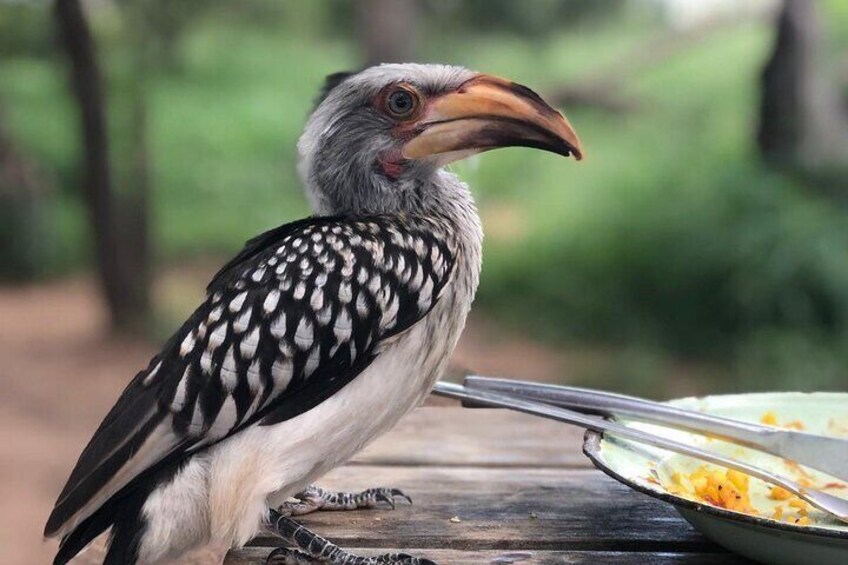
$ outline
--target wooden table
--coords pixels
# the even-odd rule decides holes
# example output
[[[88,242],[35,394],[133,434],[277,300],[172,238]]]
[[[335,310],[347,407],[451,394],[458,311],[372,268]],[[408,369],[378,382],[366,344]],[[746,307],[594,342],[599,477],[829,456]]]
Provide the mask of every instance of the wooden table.
[[[699,534],[668,505],[632,491],[595,470],[581,452],[582,430],[508,411],[431,406],[419,408],[349,464],[332,472],[319,484],[328,488],[356,491],[375,486],[401,487],[416,503],[411,507],[400,502],[396,510],[363,510],[351,512],[320,512],[302,517],[303,524],[349,550],[368,555],[396,549],[431,558],[441,565],[458,564],[630,564],[740,565],[751,562],[731,555]],[[229,555],[226,565],[261,564],[277,540],[271,538],[256,540],[253,545]]]

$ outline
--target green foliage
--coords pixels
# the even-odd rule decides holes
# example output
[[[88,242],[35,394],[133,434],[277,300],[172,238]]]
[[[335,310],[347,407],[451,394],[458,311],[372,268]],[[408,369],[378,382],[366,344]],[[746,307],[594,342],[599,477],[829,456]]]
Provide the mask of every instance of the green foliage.
[[[515,149],[481,156],[456,168],[476,189],[488,235],[479,305],[501,321],[557,343],[580,341],[607,344],[611,359],[602,373],[576,374],[585,381],[644,393],[667,386],[662,377],[680,359],[693,359],[710,368],[708,378],[725,378],[699,388],[845,388],[848,336],[848,229],[846,212],[803,181],[770,173],[757,162],[752,145],[759,73],[770,43],[769,29],[763,25],[740,25],[722,29],[656,57],[656,62],[621,80],[610,92],[637,100],[637,110],[619,115],[584,108],[564,108],[584,141],[588,158],[579,164],[536,151]],[[160,260],[171,261],[203,254],[231,255],[252,234],[308,213],[295,174],[295,143],[323,75],[359,65],[349,30],[338,36],[332,22],[350,7],[342,1],[319,3],[315,9],[298,11],[289,4],[252,0],[242,12],[223,2],[186,21],[167,47],[172,59],[148,77],[154,228]],[[432,25],[422,37],[422,59],[458,63],[534,85],[543,95],[625,64],[661,30],[644,22],[607,18],[601,23],[589,21],[530,41],[512,33],[457,33],[448,25]],[[62,213],[55,217],[66,266],[85,261],[85,234],[78,194],[76,123],[59,66],[36,53],[0,59],[0,98],[8,100],[7,123],[27,152],[52,168],[62,187]],[[119,24],[102,19],[98,29],[118,111],[128,55]],[[127,135],[121,118],[111,125],[114,139]],[[507,231],[501,215],[505,209],[515,227]],[[441,15],[430,2],[429,18]]]
[[[829,39],[838,49],[844,49],[848,44],[848,3],[841,0],[824,0],[821,4],[824,25]]]
[[[9,2],[0,0],[0,57],[4,56],[31,55],[35,54],[44,55],[49,54],[52,38],[49,17],[49,3],[43,0],[39,1],[22,2],[16,1]]]
[[[464,30],[472,29],[479,32],[502,32],[515,33],[525,37],[551,34],[603,15],[609,17],[613,11],[622,8],[625,2],[621,0],[531,0],[523,2],[516,2],[512,0],[464,0],[460,2],[441,0],[426,0],[422,3],[430,12],[439,17],[441,21],[450,22],[452,26]]]

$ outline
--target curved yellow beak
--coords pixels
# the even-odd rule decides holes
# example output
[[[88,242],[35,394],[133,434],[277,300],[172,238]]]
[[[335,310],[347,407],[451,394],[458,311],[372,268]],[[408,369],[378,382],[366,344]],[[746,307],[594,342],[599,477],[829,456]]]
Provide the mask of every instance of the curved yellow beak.
[[[578,137],[566,118],[529,88],[510,81],[488,75],[478,75],[454,91],[442,95],[429,102],[416,130],[417,134],[405,144],[402,151],[405,158],[414,159],[437,156],[442,163],[448,163],[475,153],[506,146],[521,146],[537,148],[566,156],[572,155],[578,160],[582,159],[583,153]]]

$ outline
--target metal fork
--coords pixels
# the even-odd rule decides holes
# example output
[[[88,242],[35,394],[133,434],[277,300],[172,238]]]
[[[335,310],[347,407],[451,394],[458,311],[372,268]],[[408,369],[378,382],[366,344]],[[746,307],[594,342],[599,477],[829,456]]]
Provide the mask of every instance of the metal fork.
[[[639,398],[596,390],[476,376],[470,376],[465,378],[465,386],[471,389],[505,393],[528,400],[543,402],[578,411],[609,416],[624,416],[641,421],[655,423],[704,435],[709,435],[800,463],[808,467],[816,469],[848,482],[848,444],[846,440],[740,421],[680,408]]]
[[[812,505],[844,522],[848,522],[848,500],[831,495],[825,492],[809,490],[796,482],[751,465],[640,430],[609,421],[596,418],[549,404],[531,401],[505,393],[471,389],[465,386],[441,381],[437,383],[434,389],[434,394],[460,400],[465,403],[510,409],[571,424],[675,452],[706,461],[727,468],[739,471],[785,489]]]

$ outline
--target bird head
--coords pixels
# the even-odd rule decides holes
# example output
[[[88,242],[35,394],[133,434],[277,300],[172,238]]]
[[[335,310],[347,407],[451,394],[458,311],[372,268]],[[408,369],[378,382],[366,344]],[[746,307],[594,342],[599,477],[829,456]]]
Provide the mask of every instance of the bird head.
[[[427,191],[436,191],[441,169],[447,164],[480,152],[507,146],[525,146],[582,159],[582,150],[576,134],[566,118],[528,87],[504,79],[454,66],[409,64],[385,64],[354,73],[344,73],[331,76],[299,142],[300,170],[316,212],[332,214],[403,211],[427,198]]]

